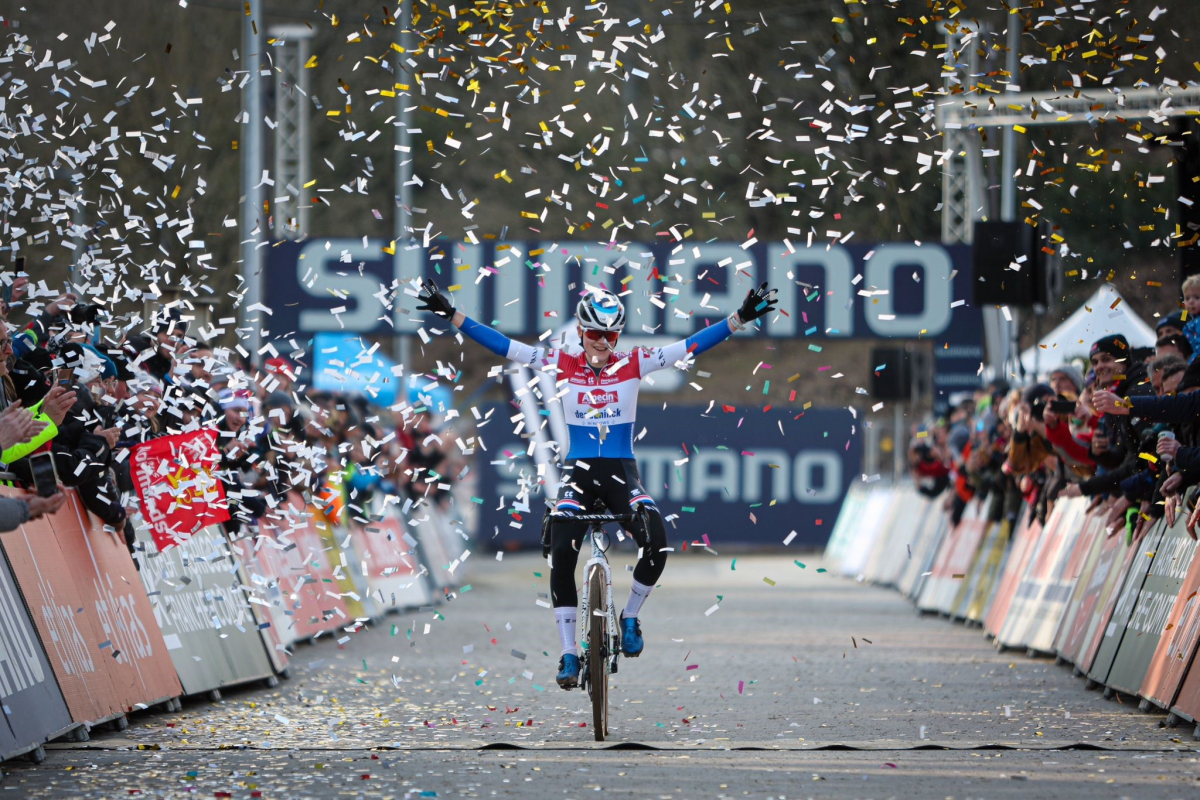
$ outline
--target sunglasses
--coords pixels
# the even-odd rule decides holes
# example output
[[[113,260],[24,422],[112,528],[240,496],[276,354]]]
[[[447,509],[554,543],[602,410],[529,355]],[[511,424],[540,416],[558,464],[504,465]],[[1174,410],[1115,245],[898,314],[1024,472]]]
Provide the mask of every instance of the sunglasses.
[[[584,338],[597,342],[603,339],[612,344],[616,343],[620,335],[620,332],[614,331],[590,330],[585,330],[583,333]]]

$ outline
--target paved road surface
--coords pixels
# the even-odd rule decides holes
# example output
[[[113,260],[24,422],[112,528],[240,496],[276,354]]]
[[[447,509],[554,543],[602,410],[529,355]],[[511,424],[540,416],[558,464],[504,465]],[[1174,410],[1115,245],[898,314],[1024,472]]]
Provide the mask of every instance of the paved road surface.
[[[10,764],[1,790],[31,797],[197,797],[227,791],[233,797],[427,797],[508,795],[575,797],[601,789],[629,796],[694,797],[908,797],[1085,796],[1186,797],[1200,792],[1200,761],[1189,729],[1160,728],[1161,718],[1104,698],[1051,662],[995,652],[978,630],[920,616],[894,593],[819,573],[817,558],[794,555],[732,557],[691,550],[676,555],[642,615],[648,648],[640,659],[623,660],[612,690],[613,741],[651,746],[649,750],[603,751],[593,740],[587,696],[554,687],[558,649],[551,611],[545,607],[549,572],[536,557],[510,555],[501,562],[473,557],[470,587],[438,609],[392,617],[339,647],[331,637],[295,651],[292,679],[275,688],[230,691],[221,702],[189,701],[181,713],[135,716],[127,732],[94,735],[90,745],[56,745],[43,765]],[[623,598],[631,553],[615,558]],[[820,749],[840,744],[858,751]]]

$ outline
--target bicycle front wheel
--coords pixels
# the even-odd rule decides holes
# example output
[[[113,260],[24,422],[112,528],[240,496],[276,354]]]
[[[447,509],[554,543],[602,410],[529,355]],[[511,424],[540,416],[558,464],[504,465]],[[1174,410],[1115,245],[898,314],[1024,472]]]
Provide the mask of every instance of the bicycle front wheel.
[[[609,599],[602,569],[597,566],[592,569],[589,579],[590,617],[589,621],[588,650],[589,691],[591,696],[593,715],[593,729],[596,742],[604,741],[608,732],[608,637],[606,627]]]

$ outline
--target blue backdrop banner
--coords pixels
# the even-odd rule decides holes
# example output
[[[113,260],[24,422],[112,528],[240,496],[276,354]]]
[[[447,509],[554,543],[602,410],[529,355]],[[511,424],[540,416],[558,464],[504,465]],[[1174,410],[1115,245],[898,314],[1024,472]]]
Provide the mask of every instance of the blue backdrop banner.
[[[811,409],[805,412],[751,408],[725,411],[719,406],[707,414],[704,406],[674,406],[666,408],[639,407],[635,427],[647,432],[634,446],[644,487],[668,520],[668,533],[673,547],[707,536],[712,546],[750,544],[779,545],[795,530],[790,546],[821,547],[828,540],[850,481],[860,480],[861,442],[853,413],[844,409]],[[536,467],[526,455],[529,441],[513,436],[489,444],[489,453],[480,453],[480,539],[502,549],[514,543],[532,547],[539,542],[544,494],[536,495],[530,509],[513,508],[520,484],[536,476]],[[512,410],[508,405],[496,407],[496,417]]]
[[[273,315],[261,315],[260,323],[275,335],[312,335],[324,331],[360,335],[423,334],[432,322],[415,312],[416,299],[404,293],[405,282],[423,276],[435,279],[467,314],[514,337],[536,338],[567,320],[585,283],[622,290],[630,321],[628,333],[658,335],[671,340],[682,338],[737,309],[748,288],[766,280],[780,290],[780,306],[788,313],[774,318],[757,335],[817,342],[828,338],[921,339],[933,342],[937,407],[944,410],[949,393],[977,387],[983,337],[981,313],[969,304],[972,275],[970,247],[910,242],[800,247],[778,242],[684,242],[606,246],[585,242],[439,242],[386,254],[382,241],[314,238],[303,242],[283,241],[272,247],[266,278]]]

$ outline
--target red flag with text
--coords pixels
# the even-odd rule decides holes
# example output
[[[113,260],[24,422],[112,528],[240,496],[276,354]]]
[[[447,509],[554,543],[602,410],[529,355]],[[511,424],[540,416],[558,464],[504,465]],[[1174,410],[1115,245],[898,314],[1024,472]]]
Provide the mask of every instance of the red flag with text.
[[[160,551],[185,541],[198,529],[231,519],[223,486],[215,474],[220,458],[215,430],[206,429],[195,432],[162,437],[132,447],[131,473],[140,501],[144,518],[150,525],[153,538]]]

